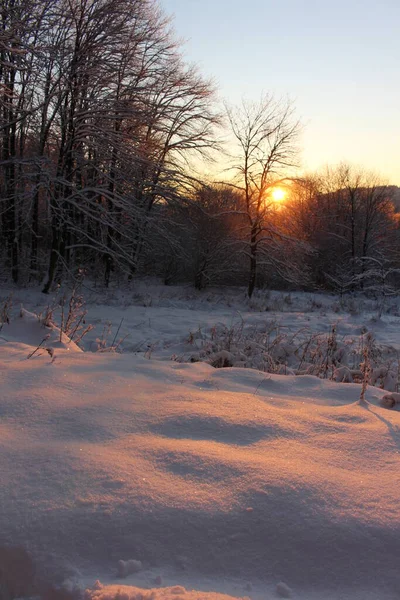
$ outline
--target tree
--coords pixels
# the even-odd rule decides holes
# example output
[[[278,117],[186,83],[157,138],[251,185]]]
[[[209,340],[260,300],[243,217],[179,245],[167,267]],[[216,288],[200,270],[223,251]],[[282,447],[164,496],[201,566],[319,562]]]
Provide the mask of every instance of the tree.
[[[293,190],[291,205],[293,221],[303,233],[299,233],[317,250],[311,260],[314,279],[317,284],[332,286],[341,292],[362,289],[371,270],[366,267],[371,263],[376,265],[376,260],[382,261],[394,256],[393,250],[396,245],[394,240],[396,224],[393,213],[393,188],[383,184],[379,177],[374,174],[347,164],[342,164],[334,168],[327,168],[324,172],[299,182]]]
[[[27,181],[24,166],[30,147],[29,128],[43,101],[36,92],[39,74],[38,59],[43,41],[43,32],[49,25],[49,14],[51,10],[52,0],[46,0],[40,4],[32,0],[2,0],[0,10],[0,134],[1,138],[0,153],[0,164],[2,168],[0,185],[2,226],[2,232],[13,281],[18,283],[20,272],[20,250],[23,229],[26,224],[26,208],[24,204]]]
[[[290,272],[290,263],[280,259],[279,253],[271,251],[281,242],[287,246],[294,241],[280,230],[278,219],[272,219],[272,215],[277,211],[271,195],[272,189],[287,176],[287,170],[296,165],[299,122],[295,119],[292,105],[288,102],[277,101],[271,96],[264,96],[258,104],[244,102],[240,108],[236,109],[227,108],[229,122],[236,144],[236,157],[233,168],[236,173],[235,187],[243,192],[243,205],[242,212],[244,222],[241,233],[244,244],[244,251],[249,261],[248,296],[252,296],[256,283],[257,271],[261,255],[265,263],[273,264],[284,276],[287,266]]]
[[[241,196],[229,186],[212,185],[200,185],[196,190],[194,197],[186,202],[182,215],[191,238],[187,240],[187,252],[191,258],[190,265],[195,287],[200,290],[211,284],[226,282],[232,277],[237,267],[235,259],[237,252],[237,241],[235,237],[237,212],[241,207]]]
[[[220,121],[214,106],[214,87],[194,68],[185,64],[167,19],[154,0],[2,0],[0,9],[0,225],[5,263],[15,283],[23,275],[41,279],[47,263],[47,278],[43,291],[48,294],[54,281],[82,266],[95,265],[103,270],[105,284],[109,283],[112,271],[117,268],[133,275],[137,271],[143,250],[148,242],[147,230],[151,220],[152,231],[163,233],[165,211],[153,211],[154,206],[180,201],[191,178],[191,158],[215,146],[215,127]]]

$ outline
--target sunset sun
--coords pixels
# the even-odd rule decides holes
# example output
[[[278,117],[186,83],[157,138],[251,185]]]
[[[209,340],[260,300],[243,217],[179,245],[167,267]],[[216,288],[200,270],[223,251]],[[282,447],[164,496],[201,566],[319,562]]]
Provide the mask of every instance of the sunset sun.
[[[287,192],[281,188],[277,187],[272,190],[272,197],[274,201],[279,202],[283,201],[285,198],[287,194]]]

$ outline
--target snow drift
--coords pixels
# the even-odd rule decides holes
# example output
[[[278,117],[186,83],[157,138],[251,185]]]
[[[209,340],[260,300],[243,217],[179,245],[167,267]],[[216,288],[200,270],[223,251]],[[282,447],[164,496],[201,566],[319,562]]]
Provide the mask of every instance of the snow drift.
[[[1,460],[0,518],[1,544],[25,545],[45,570],[91,574],[91,580],[154,587],[154,578],[161,574],[166,585],[184,585],[187,580],[199,590],[208,576],[221,583],[219,591],[233,592],[228,581],[241,581],[237,595],[257,596],[245,590],[248,582],[276,598],[278,581],[295,590],[297,597],[309,598],[322,590],[326,598],[353,598],[356,591],[364,598],[393,598],[400,588],[396,557],[400,549],[400,510],[398,486],[400,459],[399,413],[378,406],[384,391],[369,387],[367,407],[358,405],[359,385],[328,382],[312,376],[297,377],[272,375],[246,369],[215,369],[205,363],[187,364],[150,361],[140,356],[64,352],[54,363],[47,354],[26,359],[26,346],[14,341],[0,346],[0,432]],[[118,580],[118,565],[118,561],[141,561],[141,571]]]

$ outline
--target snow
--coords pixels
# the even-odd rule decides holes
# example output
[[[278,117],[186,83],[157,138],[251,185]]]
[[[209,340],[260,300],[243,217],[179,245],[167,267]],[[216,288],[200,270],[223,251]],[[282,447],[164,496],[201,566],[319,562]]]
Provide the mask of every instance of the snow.
[[[0,334],[0,343],[6,343],[16,341],[24,344],[30,347],[34,350],[37,348],[46,348],[54,350],[65,350],[75,352],[82,352],[82,350],[53,324],[40,315],[37,315],[21,307],[18,317],[8,323],[4,322],[1,327]]]
[[[101,584],[94,590],[87,590],[85,596],[85,600],[113,600],[117,597],[123,600],[168,600],[172,599],[191,600],[228,600],[229,596],[223,594],[199,592],[186,590],[183,586],[176,586],[165,588],[144,590],[136,587],[115,585],[103,586]]]
[[[222,599],[221,594],[255,600],[292,597],[301,600],[393,600],[399,596],[400,507],[397,475],[400,469],[400,413],[392,408],[398,404],[398,393],[368,386],[365,405],[359,402],[361,385],[322,379],[312,375],[278,375],[247,368],[215,368],[205,362],[188,363],[172,360],[166,355],[194,331],[232,320],[232,308],[213,299],[209,309],[179,306],[111,307],[96,303],[89,304],[88,323],[96,313],[101,328],[107,318],[118,324],[124,315],[121,337],[131,326],[134,345],[152,332],[158,339],[158,352],[83,352],[52,326],[46,329],[33,314],[19,312],[1,329],[0,360],[0,519],[1,545],[26,546],[41,572],[68,590],[86,589],[86,600],[131,599]],[[296,309],[295,313],[278,314],[285,328],[308,319],[316,329],[329,331],[329,317]],[[379,339],[382,344],[399,345],[394,316],[384,315]],[[43,330],[55,352],[55,359],[43,350],[27,358],[43,339]],[[362,314],[354,326],[351,315],[339,314],[344,329],[363,328]],[[240,313],[245,320],[261,323],[267,315],[246,309]],[[23,303],[36,313],[40,298],[32,293]]]

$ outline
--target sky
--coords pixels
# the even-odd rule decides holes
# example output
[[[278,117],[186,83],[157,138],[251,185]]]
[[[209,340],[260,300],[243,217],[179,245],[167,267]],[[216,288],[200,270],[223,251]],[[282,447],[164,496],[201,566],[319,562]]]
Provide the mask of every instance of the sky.
[[[172,16],[176,34],[184,40],[183,50],[188,61],[197,64],[203,74],[215,80],[221,98],[237,105],[244,98],[257,101],[263,93],[272,93],[278,97],[290,98],[303,125],[302,140],[302,168],[309,171],[344,161],[375,171],[389,183],[400,185],[400,0],[277,0],[160,0],[165,12]]]

